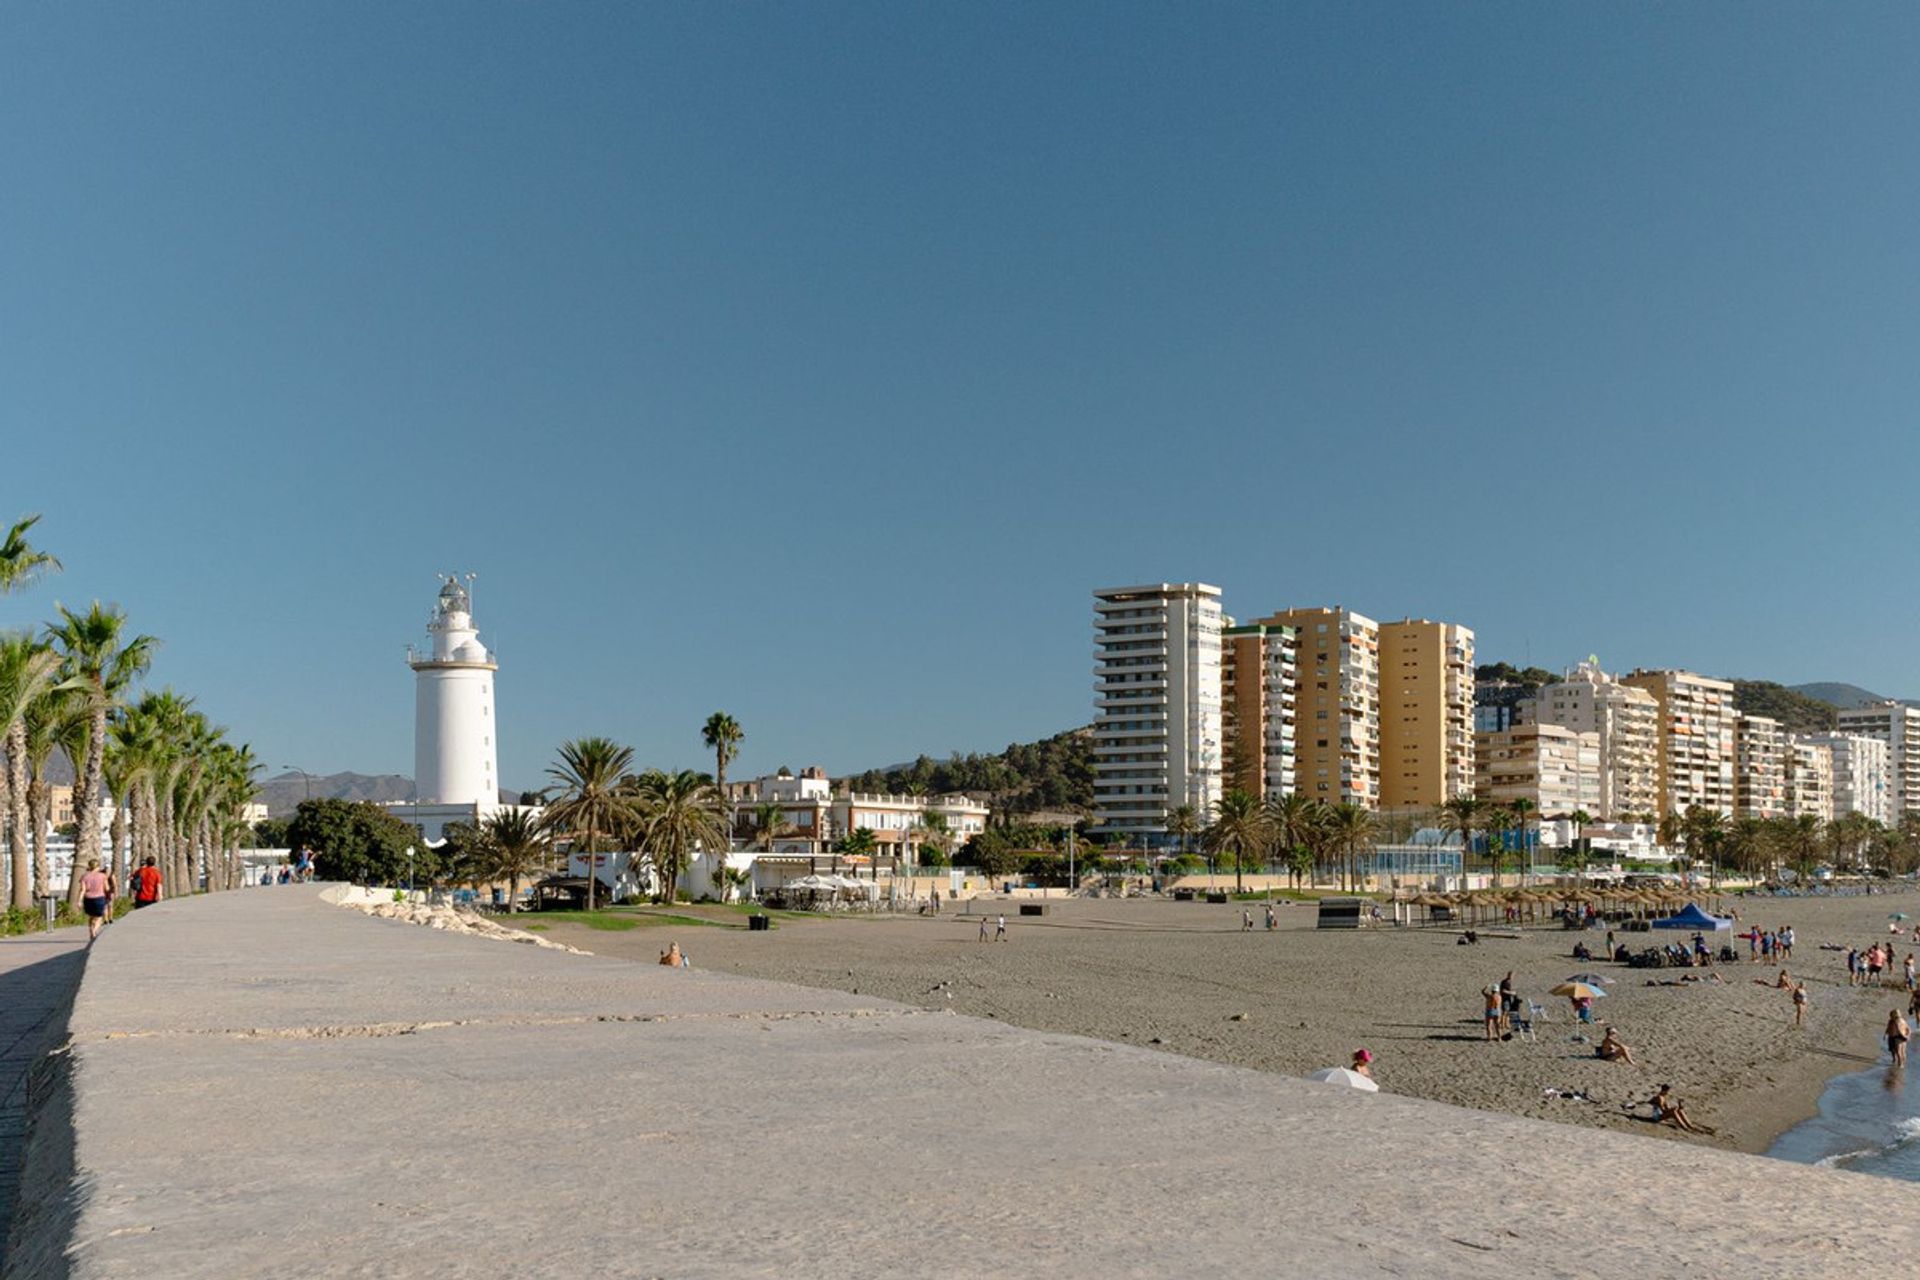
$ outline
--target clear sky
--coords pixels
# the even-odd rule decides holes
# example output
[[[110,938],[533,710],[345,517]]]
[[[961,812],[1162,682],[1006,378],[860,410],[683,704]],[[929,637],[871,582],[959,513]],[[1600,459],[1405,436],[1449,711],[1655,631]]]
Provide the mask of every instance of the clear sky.
[[[837,771],[1033,738],[1091,719],[1090,589],[1166,578],[1218,582],[1234,615],[1337,601],[1381,618],[1426,614],[1476,627],[1482,659],[1676,666],[1790,682],[1831,678],[1916,696],[1913,537],[1920,458],[1920,11],[1909,5],[1265,4],[52,4],[17,0],[0,11],[0,518],[35,510],[67,573],[0,606],[7,625],[99,596],[166,641],[156,670],[275,766],[410,772],[413,695],[402,646],[421,636],[440,570],[474,570],[482,634],[498,647],[503,780],[533,786],[562,738],[607,733],[654,765],[700,764],[699,724],[723,708],[746,727],[740,772],[818,763]]]

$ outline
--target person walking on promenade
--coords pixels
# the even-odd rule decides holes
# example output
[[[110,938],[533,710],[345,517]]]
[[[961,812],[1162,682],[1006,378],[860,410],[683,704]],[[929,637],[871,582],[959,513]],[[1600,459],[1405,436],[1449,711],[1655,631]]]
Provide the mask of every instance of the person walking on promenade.
[[[99,860],[90,860],[81,881],[82,905],[87,921],[90,942],[97,938],[104,918],[111,906],[110,877],[101,870]]]
[[[1243,908],[1242,919],[1242,932],[1249,932],[1253,930],[1253,919],[1250,908]]]
[[[1910,1027],[1897,1008],[1890,1012],[1885,1035],[1894,1066],[1904,1066],[1906,1062],[1908,1041],[1910,1037]]]
[[[1268,903],[1265,909],[1265,927],[1267,931],[1274,931],[1277,927],[1277,918],[1275,910],[1272,904]]]
[[[142,866],[132,875],[134,893],[133,897],[135,909],[147,907],[161,900],[163,893],[162,877],[155,864],[155,857],[149,856],[144,859]]]
[[[121,887],[116,876],[110,868],[106,868],[107,902],[107,908],[102,921],[103,925],[112,923],[114,919],[114,904],[117,900],[121,891]]]

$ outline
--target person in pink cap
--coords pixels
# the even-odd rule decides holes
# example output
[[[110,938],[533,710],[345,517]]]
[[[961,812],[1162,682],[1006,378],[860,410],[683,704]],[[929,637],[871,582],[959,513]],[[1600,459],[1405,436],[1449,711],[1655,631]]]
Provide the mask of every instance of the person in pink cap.
[[[1354,1052],[1350,1069],[1356,1073],[1371,1079],[1372,1075],[1372,1065],[1374,1057],[1368,1048],[1360,1048]]]

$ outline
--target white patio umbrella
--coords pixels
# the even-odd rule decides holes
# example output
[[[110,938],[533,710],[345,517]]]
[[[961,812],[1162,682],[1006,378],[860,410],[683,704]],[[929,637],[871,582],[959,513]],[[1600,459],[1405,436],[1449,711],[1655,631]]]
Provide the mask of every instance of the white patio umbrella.
[[[1365,1092],[1378,1092],[1378,1085],[1374,1080],[1348,1068],[1332,1067],[1313,1072],[1305,1078],[1310,1081],[1340,1085]]]

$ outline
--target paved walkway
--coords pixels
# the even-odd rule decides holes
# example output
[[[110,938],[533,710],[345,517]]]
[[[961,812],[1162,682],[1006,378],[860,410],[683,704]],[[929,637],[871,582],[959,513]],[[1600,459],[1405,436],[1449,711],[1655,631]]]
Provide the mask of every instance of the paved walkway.
[[[1763,1275],[1769,1278],[1875,1275],[1920,1251],[1920,1186],[1327,1086],[1150,1051],[795,986],[454,936],[325,904],[318,888],[236,892],[161,904],[115,925],[92,951],[72,1015],[70,1067],[41,1105],[16,1216],[12,1275],[87,1280],[219,1276],[811,1277],[1284,1275],[1442,1278]]]
[[[26,1127],[28,1074],[32,1064],[66,1034],[65,1014],[84,967],[86,929],[71,927],[0,940],[0,1257],[4,1257],[10,1219],[19,1184]]]

